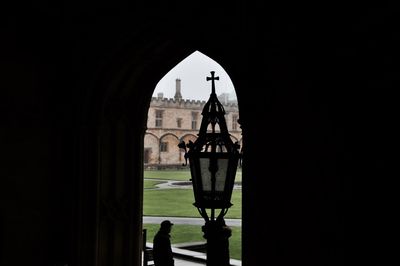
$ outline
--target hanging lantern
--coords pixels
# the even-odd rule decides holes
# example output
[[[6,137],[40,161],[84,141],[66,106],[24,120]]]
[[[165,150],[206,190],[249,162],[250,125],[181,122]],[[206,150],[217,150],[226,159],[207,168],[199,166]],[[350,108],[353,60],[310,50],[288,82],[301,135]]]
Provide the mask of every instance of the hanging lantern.
[[[202,112],[203,117],[197,139],[193,142],[191,141],[187,144],[182,141],[178,146],[185,150],[185,159],[189,161],[195,200],[194,206],[196,206],[204,218],[208,219],[205,209],[212,209],[211,219],[214,220],[214,209],[221,209],[220,217],[232,206],[231,199],[237,168],[240,156],[239,149],[239,143],[233,142],[228,131],[225,119],[225,111],[222,105],[219,101],[215,92],[215,80],[219,80],[219,77],[214,77],[215,72],[211,70],[211,77],[207,77],[207,81],[211,80],[212,84],[212,91],[209,99],[205,105]]]

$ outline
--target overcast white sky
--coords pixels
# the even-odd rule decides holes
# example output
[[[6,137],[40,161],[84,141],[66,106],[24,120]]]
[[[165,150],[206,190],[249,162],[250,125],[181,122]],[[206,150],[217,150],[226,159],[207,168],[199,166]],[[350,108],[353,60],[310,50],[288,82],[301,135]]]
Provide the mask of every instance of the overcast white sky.
[[[156,97],[158,92],[163,92],[165,98],[173,98],[175,94],[175,81],[177,78],[181,79],[181,93],[183,99],[208,100],[211,92],[211,81],[206,81],[206,77],[211,76],[210,71],[215,71],[215,75],[220,79],[215,81],[216,93],[218,95],[225,92],[230,93],[234,92],[234,87],[229,77],[223,68],[216,62],[207,56],[197,51],[196,51],[182,61],[166,74],[158,83],[154,91],[153,96]]]

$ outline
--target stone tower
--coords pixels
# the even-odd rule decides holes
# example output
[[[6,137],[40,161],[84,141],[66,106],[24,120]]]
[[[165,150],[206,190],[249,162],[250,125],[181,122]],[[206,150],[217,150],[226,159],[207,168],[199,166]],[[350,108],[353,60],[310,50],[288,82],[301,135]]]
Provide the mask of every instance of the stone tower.
[[[181,89],[181,81],[178,77],[176,80],[176,92],[174,98],[176,101],[181,100],[182,100]]]

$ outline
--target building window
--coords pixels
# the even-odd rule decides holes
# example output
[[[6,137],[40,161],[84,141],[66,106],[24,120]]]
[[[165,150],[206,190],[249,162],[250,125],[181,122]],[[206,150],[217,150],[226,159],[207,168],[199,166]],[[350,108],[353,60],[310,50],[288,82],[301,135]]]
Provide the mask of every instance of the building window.
[[[160,145],[160,151],[163,152],[167,152],[168,150],[168,143],[166,142],[161,142]]]
[[[177,118],[176,122],[177,120],[177,127],[180,128],[182,127],[182,118]]]
[[[163,117],[163,111],[161,110],[156,110],[156,114],[155,127],[162,127]]]
[[[191,126],[192,124],[191,128],[192,130],[196,130],[197,128],[197,122],[198,116],[198,112],[192,112],[192,122]]]
[[[232,130],[237,130],[238,126],[238,121],[237,123],[238,119],[238,116],[236,115],[232,115]]]

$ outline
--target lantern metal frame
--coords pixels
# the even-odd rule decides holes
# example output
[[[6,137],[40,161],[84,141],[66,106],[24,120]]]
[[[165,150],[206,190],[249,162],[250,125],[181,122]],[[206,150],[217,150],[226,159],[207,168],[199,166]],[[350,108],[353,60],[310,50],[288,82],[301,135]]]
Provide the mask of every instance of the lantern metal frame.
[[[215,80],[219,80],[219,77],[215,77],[215,72],[211,70],[211,77],[206,78],[207,81],[211,80],[212,84],[212,90],[209,99],[205,105],[202,112],[203,117],[197,139],[193,142],[186,143],[182,140],[178,146],[185,151],[185,166],[189,162],[191,173],[195,201],[193,205],[197,208],[200,214],[206,221],[215,221],[215,209],[221,209],[217,219],[222,219],[232,205],[230,201],[234,185],[236,172],[241,156],[239,150],[240,146],[237,142],[233,142],[229,134],[225,118],[225,111],[215,92]],[[205,209],[211,209],[210,217]]]

